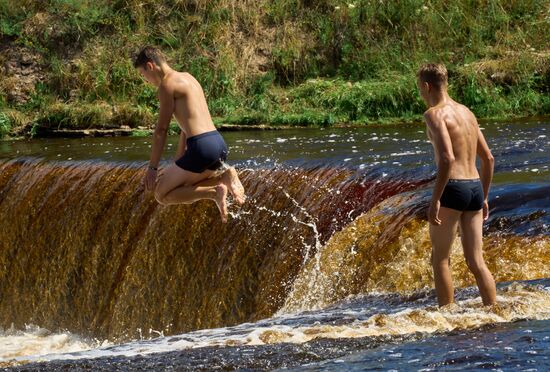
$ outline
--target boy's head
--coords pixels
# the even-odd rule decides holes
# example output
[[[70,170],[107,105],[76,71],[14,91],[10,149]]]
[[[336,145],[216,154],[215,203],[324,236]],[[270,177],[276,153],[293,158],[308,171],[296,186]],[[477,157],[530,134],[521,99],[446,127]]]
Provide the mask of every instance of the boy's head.
[[[417,81],[420,92],[423,99],[427,102],[427,97],[434,92],[439,92],[447,90],[448,75],[446,67],[442,64],[434,64],[430,63],[421,66],[417,73]]]
[[[157,72],[164,63],[166,63],[166,59],[162,52],[158,49],[154,47],[150,46],[146,46],[138,53],[134,60],[134,65],[146,80],[155,85],[158,79]]]

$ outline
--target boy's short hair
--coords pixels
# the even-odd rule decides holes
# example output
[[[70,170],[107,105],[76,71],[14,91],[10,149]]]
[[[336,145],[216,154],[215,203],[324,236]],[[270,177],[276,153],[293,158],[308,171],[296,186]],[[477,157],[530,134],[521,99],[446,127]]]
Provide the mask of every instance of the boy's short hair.
[[[137,54],[134,60],[134,67],[136,68],[145,66],[147,62],[151,62],[156,64],[160,66],[164,62],[166,62],[166,58],[160,50],[154,47],[150,46],[146,46]]]
[[[447,85],[448,77],[448,73],[446,68],[444,64],[439,64],[429,63],[421,66],[417,73],[417,77],[419,78],[421,82],[425,82],[438,88],[440,88]]]

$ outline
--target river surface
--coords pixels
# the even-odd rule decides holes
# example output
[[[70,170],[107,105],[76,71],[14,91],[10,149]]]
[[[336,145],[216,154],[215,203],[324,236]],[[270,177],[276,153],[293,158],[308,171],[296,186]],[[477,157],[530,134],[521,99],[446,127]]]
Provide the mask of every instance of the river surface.
[[[248,131],[226,132],[222,134],[230,148],[230,162],[237,167],[271,167],[281,163],[287,166],[335,166],[359,169],[385,169],[395,171],[411,170],[415,172],[433,172],[431,146],[426,137],[425,128],[421,125],[405,125],[395,126],[387,125],[378,127],[341,129],[303,129],[268,131]],[[513,182],[547,180],[549,168],[548,159],[548,123],[539,121],[520,123],[506,123],[488,122],[481,125],[497,160],[495,182]],[[96,160],[130,162],[143,162],[147,160],[150,150],[150,139],[141,137],[106,137],[100,138],[66,139],[41,139],[21,141],[0,141],[0,157],[37,157],[49,160],[63,161],[80,160]],[[171,137],[166,146],[165,159],[169,159],[177,146],[178,137]]]
[[[436,307],[430,263],[430,247],[425,213],[434,175],[433,155],[423,125],[232,132],[222,133],[230,149],[229,162],[239,170],[249,199],[243,208],[230,204],[230,222],[222,226],[214,204],[205,200],[189,206],[160,207],[143,189],[141,181],[150,150],[150,139],[138,137],[0,141],[0,367],[25,370],[287,369],[292,370],[439,370],[478,369],[543,371],[550,369],[550,166],[549,122],[529,121],[513,123],[485,122],[481,125],[496,160],[494,181],[490,197],[490,217],[484,227],[485,258],[498,283],[498,305],[488,308],[483,307],[472,275],[467,271],[458,238],[451,257],[457,302],[443,309]],[[163,165],[168,163],[178,141],[170,137]]]

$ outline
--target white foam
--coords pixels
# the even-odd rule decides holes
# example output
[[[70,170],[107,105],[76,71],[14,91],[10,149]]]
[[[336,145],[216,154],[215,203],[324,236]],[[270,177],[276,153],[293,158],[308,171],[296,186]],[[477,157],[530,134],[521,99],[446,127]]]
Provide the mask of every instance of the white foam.
[[[41,336],[31,332],[20,334],[18,338],[10,338],[12,349],[26,350],[26,355],[13,353],[8,355],[5,351],[8,343],[0,344],[3,355],[2,361],[12,360],[25,362],[123,356],[127,357],[211,346],[224,346],[261,345],[284,342],[289,343],[303,343],[318,338],[353,338],[384,335],[402,335],[419,332],[426,333],[445,332],[457,329],[466,329],[478,327],[487,324],[509,322],[519,319],[550,319],[550,294],[547,289],[533,289],[520,284],[512,284],[499,292],[497,299],[499,304],[497,308],[487,308],[482,306],[480,298],[471,298],[461,301],[442,309],[433,304],[425,305],[406,303],[394,308],[376,308],[375,304],[356,307],[347,307],[350,300],[346,300],[338,306],[318,311],[294,314],[283,314],[253,323],[244,323],[237,326],[202,330],[174,336],[160,337],[150,340],[137,341],[119,345],[103,344],[95,348],[74,336],[67,334]],[[29,353],[31,348],[22,346],[32,344],[36,339],[40,339],[40,345],[33,354]],[[335,317],[350,320],[344,324],[334,325]]]
[[[22,331],[18,331],[11,329],[4,332],[0,332],[0,362],[15,360],[38,359],[43,356],[55,354],[63,354],[90,350],[100,345],[105,346],[108,344],[95,341],[88,341],[84,340],[78,336],[70,333],[52,333],[36,326],[29,325]]]

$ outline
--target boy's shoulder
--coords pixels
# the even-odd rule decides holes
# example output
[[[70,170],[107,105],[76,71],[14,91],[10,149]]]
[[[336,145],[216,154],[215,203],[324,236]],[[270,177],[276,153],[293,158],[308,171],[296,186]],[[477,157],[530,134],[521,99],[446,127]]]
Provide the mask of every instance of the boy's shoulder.
[[[437,106],[433,106],[435,107],[431,107],[425,111],[423,115],[424,119],[428,122],[432,122],[436,120],[437,120],[438,116],[442,113],[443,109],[444,108]]]
[[[174,71],[174,72],[165,77],[162,81],[159,88],[172,90],[176,89],[178,90],[185,89],[186,86],[190,85],[190,81],[191,75],[185,72]]]
[[[172,90],[176,83],[178,79],[177,76],[173,76],[176,74],[172,74],[165,76],[161,81],[161,82],[159,86],[159,91],[168,91]]]
[[[436,119],[441,118],[445,115],[456,110],[456,108],[460,108],[462,110],[468,110],[467,107],[457,102],[452,101],[454,102],[441,104],[431,107],[426,110],[423,115],[425,119],[438,120]]]

